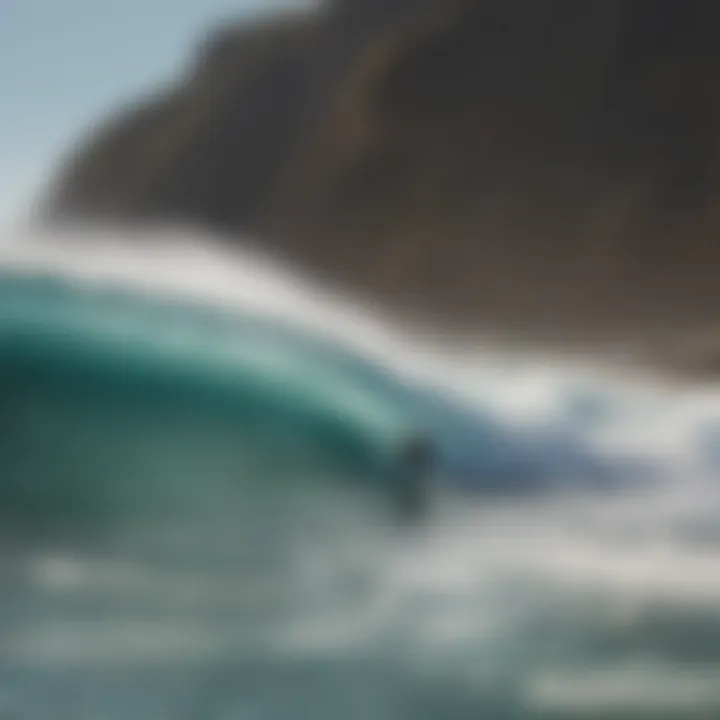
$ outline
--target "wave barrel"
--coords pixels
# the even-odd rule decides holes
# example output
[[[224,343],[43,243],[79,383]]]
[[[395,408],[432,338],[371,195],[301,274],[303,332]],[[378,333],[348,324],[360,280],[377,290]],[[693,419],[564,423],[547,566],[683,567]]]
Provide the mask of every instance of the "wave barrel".
[[[420,486],[411,476],[425,471],[424,463],[400,461],[419,431],[407,409],[372,384],[372,370],[359,374],[331,348],[294,328],[270,320],[143,295],[108,286],[93,286],[50,275],[4,274],[0,278],[0,511],[6,521],[103,521],[119,513],[212,512],[248,506],[259,499],[308,498],[319,483],[360,489],[409,514],[418,514]]]

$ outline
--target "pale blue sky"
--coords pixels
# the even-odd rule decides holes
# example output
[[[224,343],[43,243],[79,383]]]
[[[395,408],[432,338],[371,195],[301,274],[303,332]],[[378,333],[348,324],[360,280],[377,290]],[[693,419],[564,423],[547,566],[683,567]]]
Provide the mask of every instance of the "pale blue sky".
[[[173,77],[191,57],[190,53],[204,31],[228,18],[271,12],[279,7],[308,4],[302,0],[0,0],[0,224],[6,224],[25,213],[32,199],[61,155],[79,134],[112,109]]]

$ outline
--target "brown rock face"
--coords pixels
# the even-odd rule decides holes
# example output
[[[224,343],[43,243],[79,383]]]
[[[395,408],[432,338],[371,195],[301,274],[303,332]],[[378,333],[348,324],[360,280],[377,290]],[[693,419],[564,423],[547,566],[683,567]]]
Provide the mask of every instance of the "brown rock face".
[[[503,330],[529,337],[590,341],[711,325],[720,318],[720,22],[720,3],[709,0],[338,0],[304,13],[229,30],[210,39],[183,85],[104,127],[61,174],[50,214],[182,219],[259,238],[267,249],[397,310],[413,312],[440,327]]]

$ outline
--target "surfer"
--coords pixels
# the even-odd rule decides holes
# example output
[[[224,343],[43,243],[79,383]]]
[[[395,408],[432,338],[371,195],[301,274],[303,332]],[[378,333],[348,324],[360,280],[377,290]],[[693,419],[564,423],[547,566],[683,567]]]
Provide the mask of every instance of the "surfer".
[[[425,434],[418,434],[411,437],[403,446],[400,452],[398,474],[394,490],[393,503],[393,509],[400,521],[405,524],[416,524],[425,517],[428,511],[429,499],[429,477],[435,458],[435,454],[432,441]]]

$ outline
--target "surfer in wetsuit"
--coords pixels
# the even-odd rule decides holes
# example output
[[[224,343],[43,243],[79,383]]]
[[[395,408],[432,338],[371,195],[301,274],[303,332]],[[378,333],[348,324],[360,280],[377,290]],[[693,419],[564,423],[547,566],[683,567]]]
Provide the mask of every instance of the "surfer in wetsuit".
[[[403,446],[400,452],[398,474],[393,497],[393,508],[396,515],[403,524],[415,524],[424,518],[428,512],[429,498],[429,476],[436,457],[431,439],[421,433],[410,438]]]

